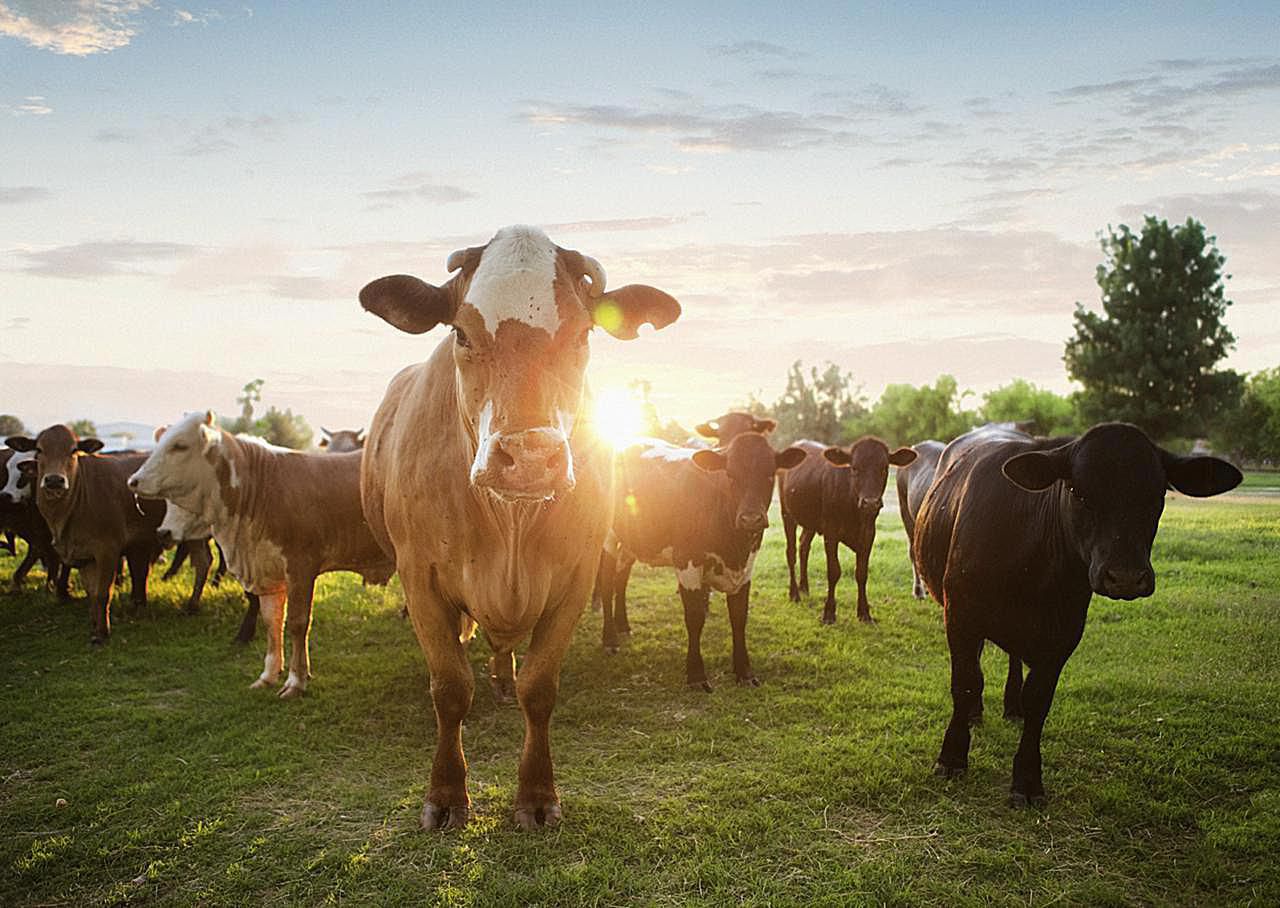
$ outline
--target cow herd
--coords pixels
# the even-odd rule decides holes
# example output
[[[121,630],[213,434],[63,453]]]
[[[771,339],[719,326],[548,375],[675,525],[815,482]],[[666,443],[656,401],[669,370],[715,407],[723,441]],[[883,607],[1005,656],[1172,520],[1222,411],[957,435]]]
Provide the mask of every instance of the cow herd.
[[[211,569],[210,536],[251,599],[239,637],[247,640],[260,618],[268,638],[263,670],[251,687],[273,689],[284,672],[283,699],[303,695],[310,677],[308,646],[315,578],[325,571],[355,571],[374,584],[399,574],[408,617],[427,661],[438,734],[421,824],[429,829],[462,827],[471,813],[461,729],[476,686],[465,644],[479,631],[491,648],[490,680],[497,697],[517,699],[526,723],[514,808],[522,829],[556,825],[562,819],[548,735],[564,654],[593,589],[602,611],[602,643],[613,651],[628,630],[625,587],[634,562],[673,567],[687,631],[686,682],[710,691],[700,640],[712,591],[725,593],[732,634],[732,669],[739,684],[757,686],[745,639],[751,579],[777,485],[793,601],[808,592],[808,555],[815,535],[824,538],[828,585],[821,622],[835,623],[841,543],[856,553],[857,618],[872,621],[865,584],[890,465],[896,466],[899,509],[907,534],[917,597],[929,594],[941,604],[951,660],[952,714],[934,772],[953,777],[967,768],[970,725],[982,712],[981,648],[988,639],[1010,654],[1004,714],[1024,722],[1010,789],[1014,805],[1043,803],[1039,738],[1061,669],[1081,638],[1091,594],[1131,600],[1155,591],[1150,554],[1167,487],[1194,496],[1218,495],[1241,482],[1240,472],[1217,458],[1174,456],[1125,423],[1101,423],[1077,438],[1037,439],[1009,427],[984,426],[944,446],[932,440],[893,450],[874,437],[843,447],[805,440],[778,451],[770,443],[773,421],[735,412],[698,426],[716,445],[678,447],[647,439],[615,451],[599,436],[585,378],[592,328],[632,341],[645,323],[659,330],[679,319],[681,307],[668,293],[639,283],[610,288],[600,262],[554,244],[537,228],[509,226],[484,245],[452,253],[442,285],[399,274],[372,281],[358,295],[364,309],[408,334],[451,328],[429,357],[394,376],[367,432],[326,432],[323,452],[292,452],[221,430],[210,412],[191,413],[158,433],[152,453],[109,453],[61,425],[7,440],[0,516],[29,546],[12,582],[19,586],[37,558],[64,599],[69,569],[77,569],[89,603],[95,644],[109,638],[111,594],[123,561],[130,569],[133,602],[145,604],[147,573],[165,541],[187,544],[196,572],[192,609]],[[529,641],[517,672],[515,648]]]

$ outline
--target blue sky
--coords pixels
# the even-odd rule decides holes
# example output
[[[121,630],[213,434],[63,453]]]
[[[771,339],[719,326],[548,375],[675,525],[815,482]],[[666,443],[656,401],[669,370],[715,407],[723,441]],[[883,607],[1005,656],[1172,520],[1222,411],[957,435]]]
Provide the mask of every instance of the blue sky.
[[[365,281],[400,270],[443,281],[446,255],[511,223],[541,223],[557,242],[598,257],[614,282],[652,282],[683,300],[686,316],[666,332],[628,343],[596,339],[591,370],[600,386],[649,378],[660,410],[689,424],[755,394],[773,400],[793,359],[841,364],[874,396],[889,382],[925,382],[946,371],[978,393],[1020,376],[1066,391],[1060,355],[1076,300],[1096,306],[1097,231],[1150,214],[1203,220],[1228,258],[1229,323],[1240,340],[1230,365],[1250,371],[1280,362],[1280,9],[1274,4],[1090,4],[1050,10],[1031,4],[802,4],[765,10],[754,4],[467,4],[173,3],[160,0],[0,1],[0,407],[36,425],[80,416],[160,422],[206,405],[227,411],[245,380],[265,377],[267,399],[329,426],[366,424],[391,374],[432,349],[438,335],[409,339],[359,311],[354,297]]]

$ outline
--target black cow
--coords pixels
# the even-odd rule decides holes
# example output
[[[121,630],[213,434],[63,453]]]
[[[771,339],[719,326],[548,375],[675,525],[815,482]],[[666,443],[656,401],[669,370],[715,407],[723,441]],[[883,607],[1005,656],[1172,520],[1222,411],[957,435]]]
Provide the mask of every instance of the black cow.
[[[697,425],[695,429],[699,435],[716,441],[718,447],[727,446],[735,437],[746,432],[753,432],[767,435],[775,429],[777,424],[773,419],[756,417],[749,413],[741,411],[730,411],[719,417]]]
[[[866,590],[869,561],[875,538],[875,522],[882,505],[890,464],[902,466],[915,460],[917,452],[905,447],[891,452],[883,440],[867,435],[845,449],[805,440],[796,445],[810,455],[801,465],[787,471],[782,478],[780,494],[792,601],[799,601],[802,594],[808,594],[808,556],[814,535],[822,535],[826,553],[828,590],[821,622],[834,625],[836,618],[836,586],[841,574],[838,546],[843,543],[856,554],[857,618],[865,623],[872,621]],[[799,545],[800,562],[799,581],[796,570],[796,526],[803,527]]]
[[[913,595],[918,599],[927,598],[927,592],[916,568],[912,545],[916,516],[926,493],[933,480],[938,461],[945,447],[944,443],[934,440],[926,440],[911,446],[918,456],[912,463],[899,467],[896,472],[896,484],[900,515],[904,525],[908,546],[908,556],[912,566],[913,580]]]
[[[748,432],[737,436],[724,450],[693,450],[650,440],[620,452],[612,551],[606,551],[599,580],[603,594],[603,641],[606,648],[617,648],[613,593],[618,573],[625,577],[636,559],[652,565],[674,566],[688,634],[686,673],[688,685],[711,691],[699,646],[711,589],[726,593],[733,643],[733,667],[738,683],[755,686],[759,683],[751,669],[745,634],[752,570],[768,518],[776,470],[792,467],[804,459],[804,452],[793,447],[776,454],[762,434]]]
[[[970,739],[969,722],[982,698],[983,680],[978,658],[985,639],[1024,661],[1030,670],[1019,692],[1024,722],[1020,744],[1014,759],[1010,802],[1015,806],[1044,803],[1040,746],[1041,734],[1061,670],[1081,638],[1092,593],[1126,601],[1152,595],[1156,585],[1149,556],[1168,486],[1195,498],[1219,494],[1236,486],[1243,479],[1238,469],[1215,457],[1175,455],[1155,445],[1135,425],[1103,422],[1077,438],[1030,438],[1015,432],[983,430],[959,438],[947,447],[918,516],[914,540],[918,568],[932,596],[942,604],[951,662],[952,714],[934,772],[945,777],[959,776],[967,768]]]

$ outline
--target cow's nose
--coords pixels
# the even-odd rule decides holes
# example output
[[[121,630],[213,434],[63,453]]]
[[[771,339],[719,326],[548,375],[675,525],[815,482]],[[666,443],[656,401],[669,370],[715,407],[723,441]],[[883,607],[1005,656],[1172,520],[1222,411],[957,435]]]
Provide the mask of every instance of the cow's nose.
[[[46,490],[65,490],[67,487],[67,481],[66,477],[58,475],[49,475],[43,478],[43,485]]]
[[[1154,572],[1148,567],[1134,568],[1108,567],[1103,575],[1104,593],[1115,598],[1130,599],[1150,596],[1154,591]]]
[[[165,529],[157,530],[157,536],[158,540],[162,546],[167,547],[171,545],[174,541],[172,532]]]
[[[574,484],[571,455],[567,438],[558,428],[537,428],[510,433],[495,434],[478,454],[472,473],[473,483],[513,497],[547,498],[572,488]]]
[[[877,509],[881,507],[883,499],[875,497],[859,497],[858,502],[859,509],[866,510]]]
[[[768,528],[768,520],[767,515],[760,513],[756,514],[742,514],[738,515],[736,522],[739,529],[752,532],[762,531]]]
[[[127,485],[130,490],[136,493],[138,489],[139,482],[136,476],[132,476],[127,480]]]

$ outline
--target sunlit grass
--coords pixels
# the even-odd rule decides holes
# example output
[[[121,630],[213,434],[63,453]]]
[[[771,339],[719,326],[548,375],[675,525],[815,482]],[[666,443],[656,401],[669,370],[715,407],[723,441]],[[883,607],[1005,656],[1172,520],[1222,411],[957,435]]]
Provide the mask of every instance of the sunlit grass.
[[[1094,602],[1084,642],[1065,672],[1044,737],[1048,810],[1013,813],[1004,803],[1018,728],[996,718],[1003,658],[987,648],[988,721],[976,731],[969,777],[945,784],[928,774],[948,715],[947,658],[937,606],[912,600],[903,533],[894,513],[882,513],[871,575],[872,628],[852,620],[852,559],[846,552],[838,626],[818,625],[819,597],[799,606],[786,601],[786,569],[776,515],[758,564],[748,638],[761,689],[733,685],[723,597],[715,596],[703,646],[715,692],[707,695],[683,687],[684,629],[673,581],[667,572],[637,568],[631,589],[633,637],[616,657],[600,651],[598,614],[586,612],[566,660],[553,733],[566,825],[533,837],[517,833],[509,819],[523,722],[517,709],[495,707],[485,682],[483,643],[472,645],[478,693],[465,730],[477,820],[464,834],[425,834],[416,828],[433,741],[425,664],[399,609],[399,589],[365,588],[349,575],[328,575],[318,589],[313,636],[314,679],[305,699],[287,704],[247,686],[261,668],[261,639],[243,650],[230,646],[243,603],[235,588],[211,591],[196,619],[180,615],[190,575],[155,587],[149,616],[119,619],[110,645],[92,651],[84,603],[62,606],[35,590],[0,599],[0,904],[313,904],[331,901],[448,904],[1025,904],[1273,904],[1280,900],[1280,762],[1280,504],[1268,501],[1194,502],[1171,496],[1155,551],[1159,592],[1145,603]],[[811,565],[813,588],[821,590],[824,565],[819,547]]]

